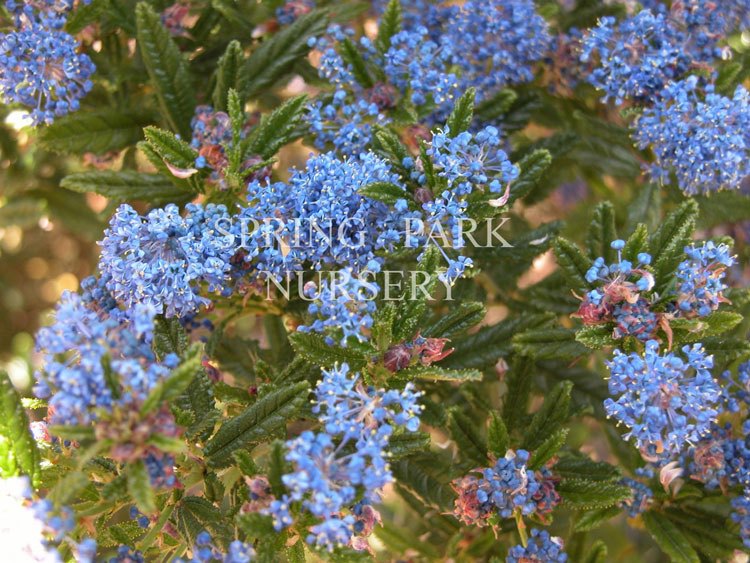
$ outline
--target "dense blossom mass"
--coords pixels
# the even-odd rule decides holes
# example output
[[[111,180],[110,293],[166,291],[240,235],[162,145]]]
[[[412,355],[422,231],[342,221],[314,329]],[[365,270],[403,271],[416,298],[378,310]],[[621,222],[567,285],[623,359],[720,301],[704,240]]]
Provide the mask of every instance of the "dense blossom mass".
[[[690,561],[737,560],[750,543],[750,358],[746,323],[750,174],[750,96],[747,89],[749,0],[597,2],[511,0],[326,2],[307,0],[252,2],[240,9],[229,2],[120,3],[91,0],[8,0],[0,13],[0,174],[9,187],[0,202],[0,254],[14,257],[35,225],[48,234],[65,225],[82,239],[101,224],[98,261],[78,291],[62,291],[73,272],[43,285],[43,294],[61,297],[31,346],[14,338],[14,360],[0,377],[0,538],[10,560],[219,563],[356,559],[503,560],[507,563],[564,562],[570,559],[597,561],[623,558],[619,541],[608,554],[603,540],[614,523],[647,531],[664,550]],[[26,314],[25,292],[9,295],[1,278],[0,306],[13,326]],[[39,256],[16,266],[38,282]],[[23,400],[24,367],[32,360],[39,364]],[[75,165],[57,153],[82,157]]]
[[[607,399],[604,404],[608,414],[631,429],[624,436],[630,439],[648,456],[674,455],[681,451],[685,443],[696,443],[709,432],[718,415],[720,388],[710,371],[713,366],[713,360],[699,344],[682,348],[684,359],[671,351],[660,356],[658,342],[651,340],[645,344],[646,350],[643,358],[638,354],[625,354],[617,350],[612,361],[608,365],[610,371],[609,390],[617,399]]]
[[[73,0],[47,0],[38,2],[7,2],[7,8],[14,18],[15,29],[6,33],[0,33],[0,97],[5,103],[20,104],[29,109],[34,123],[51,123],[55,118],[79,109],[81,100],[93,87],[92,76],[96,68],[89,56],[79,52],[79,44],[74,37],[62,30],[68,13],[74,6]]]
[[[200,295],[201,284],[205,284],[209,292],[223,288],[230,267],[229,260],[233,253],[230,234],[224,234],[219,230],[222,220],[228,220],[226,207],[213,205],[204,206],[189,204],[186,215],[182,216],[176,204],[153,210],[143,218],[131,206],[123,205],[116,212],[102,242],[102,256],[100,267],[114,298],[128,307],[144,304],[169,317],[183,317],[210,303],[208,299]]]
[[[310,527],[306,542],[332,551],[334,547],[350,545],[356,549],[365,549],[367,544],[356,537],[362,530],[358,522],[365,508],[378,501],[380,490],[394,479],[387,463],[387,450],[390,438],[397,427],[412,432],[418,430],[421,408],[417,402],[420,395],[410,384],[403,391],[367,389],[360,380],[359,374],[349,375],[349,365],[342,365],[323,372],[324,376],[315,389],[316,400],[313,410],[324,428],[324,432],[305,431],[297,438],[288,442],[286,457],[295,471],[281,477],[289,493],[278,500],[273,500],[264,511],[273,515],[275,529],[280,530],[293,524],[289,509],[292,502],[301,502],[304,509],[321,521]]]

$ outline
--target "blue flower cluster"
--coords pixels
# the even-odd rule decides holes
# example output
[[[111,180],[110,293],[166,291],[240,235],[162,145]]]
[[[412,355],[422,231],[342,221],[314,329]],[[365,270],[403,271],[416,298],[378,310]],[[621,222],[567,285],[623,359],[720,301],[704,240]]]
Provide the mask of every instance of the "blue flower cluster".
[[[186,561],[179,559],[178,562],[187,563],[249,563],[255,559],[255,549],[250,545],[235,539],[229,544],[227,553],[223,553],[213,542],[211,535],[207,532],[203,531],[196,536],[195,545],[192,550],[192,558]]]
[[[305,431],[297,438],[287,442],[286,460],[294,466],[294,471],[283,476],[282,480],[289,493],[273,501],[265,511],[273,516],[275,529],[280,530],[293,524],[294,520],[291,513],[292,503],[297,504],[320,521],[310,528],[307,543],[330,551],[337,546],[365,547],[361,542],[353,542],[361,526],[363,506],[379,501],[379,490],[393,480],[386,460],[388,443],[395,426],[401,427],[402,421],[406,432],[418,428],[419,407],[416,402],[420,394],[409,387],[400,392],[366,389],[358,380],[359,376],[348,377],[349,367],[345,364],[324,373],[324,379],[318,384],[314,409],[324,427],[324,432]]]
[[[249,205],[241,213],[239,217],[258,222],[257,227],[248,235],[246,262],[251,262],[255,276],[266,277],[271,274],[282,280],[289,273],[311,267],[317,270],[339,266],[350,267],[355,274],[365,270],[378,271],[385,260],[376,252],[392,250],[403,238],[403,213],[395,212],[386,204],[361,195],[358,190],[372,183],[383,182],[401,185],[399,176],[392,172],[388,164],[372,153],[364,153],[356,157],[340,160],[332,152],[309,158],[305,169],[294,171],[289,181],[267,184],[252,181],[248,188]]]
[[[283,6],[277,8],[276,13],[277,22],[281,25],[288,25],[294,22],[298,18],[303,15],[310,12],[315,6],[315,2],[312,0],[286,0]]]
[[[637,353],[625,354],[616,349],[612,361],[606,362],[610,372],[609,391],[616,399],[609,398],[603,403],[607,414],[630,429],[625,438],[633,441],[646,459],[657,460],[680,454],[686,443],[695,443],[710,433],[718,415],[721,389],[709,371],[713,366],[713,358],[707,355],[701,345],[686,346],[682,349],[685,359],[671,352],[660,355],[658,342],[651,340],[646,343],[643,356]]]
[[[469,87],[476,87],[479,100],[488,99],[498,90],[506,86],[530,81],[533,77],[533,65],[547,54],[552,42],[546,21],[537,13],[533,2],[526,0],[493,0],[481,2],[470,0],[458,6],[447,2],[410,2],[404,6],[404,29],[411,34],[413,49],[417,49],[417,37],[422,36],[422,41],[432,42],[437,48],[436,55],[448,63],[442,70],[447,75],[455,75],[459,91],[464,91]]]
[[[308,307],[308,311],[313,317],[311,324],[298,327],[301,332],[311,331],[325,334],[329,343],[335,342],[333,335],[337,336],[341,345],[346,346],[350,336],[361,342],[368,340],[369,332],[373,322],[373,315],[376,310],[375,300],[379,291],[378,285],[362,276],[354,275],[350,268],[345,268],[331,274],[330,280],[324,278],[319,287],[313,282],[308,282],[303,289],[306,297],[313,300]]]
[[[526,546],[520,545],[513,546],[510,550],[506,559],[506,563],[531,563],[535,562],[556,563],[565,563],[568,559],[567,555],[563,550],[564,546],[560,537],[551,537],[547,531],[534,528],[531,530],[529,540]]]
[[[143,217],[127,204],[120,206],[112,218],[101,245],[102,251],[99,268],[113,297],[127,308],[145,305],[168,317],[182,317],[195,312],[211,302],[199,294],[204,285],[209,293],[225,288],[230,268],[229,260],[234,253],[231,236],[220,231],[222,222],[228,225],[229,220],[225,206],[209,204],[205,206],[190,204],[186,206],[187,213],[183,217],[176,205],[171,204],[162,209],[154,209]]]
[[[464,132],[452,136],[449,129],[434,134],[427,154],[431,157],[439,175],[447,180],[448,186],[456,195],[465,196],[477,189],[484,189],[492,193],[503,193],[507,188],[509,183],[516,179],[520,172],[517,166],[510,162],[506,153],[502,148],[503,144],[498,129],[492,126],[488,126],[475,133]]]
[[[310,45],[321,53],[318,71],[320,77],[328,81],[336,88],[334,94],[313,101],[308,105],[306,119],[314,138],[314,146],[322,151],[333,147],[342,156],[356,156],[365,151],[372,140],[373,126],[386,124],[390,121],[381,110],[391,107],[395,101],[395,91],[391,86],[377,85],[368,90],[358,83],[353,73],[353,69],[336,49],[336,45],[353,39],[353,30],[343,28],[337,24],[329,26],[326,36],[310,40]],[[358,45],[363,48],[369,59],[376,55],[368,38],[362,37]]]
[[[589,73],[588,81],[605,92],[604,100],[613,99],[618,105],[629,99],[646,106],[635,122],[634,139],[639,148],[651,147],[656,158],[648,170],[655,179],[666,182],[673,172],[681,189],[689,195],[739,187],[740,181],[750,173],[747,156],[750,149],[750,136],[747,132],[750,109],[747,90],[739,85],[731,98],[715,93],[712,83],[699,89],[699,83],[707,81],[689,73],[694,70],[707,67],[722,54],[720,43],[728,32],[749,24],[746,1],[706,2],[693,0],[673,3],[670,10],[654,3],[653,10],[645,9],[619,23],[608,16],[584,36],[581,59],[585,64],[598,59],[598,65]]]
[[[449,8],[449,15],[443,17],[445,23],[441,33],[441,46],[446,49],[451,45],[451,63],[459,68],[460,90],[464,91],[470,87],[476,87],[478,100],[487,99],[503,87],[530,81],[533,77],[533,65],[544,58],[553,43],[546,22],[536,11],[535,2],[528,0],[469,0],[461,5],[459,9]]]
[[[143,400],[150,390],[176,366],[177,357],[169,357],[158,363],[151,348],[153,336],[155,309],[146,305],[135,305],[128,314],[116,309],[95,311],[79,294],[65,293],[57,307],[53,324],[40,330],[37,337],[37,351],[41,354],[44,368],[37,376],[36,395],[41,398],[49,398],[50,419],[53,424],[86,424],[97,419],[97,411],[110,411],[115,403],[124,405]],[[112,388],[114,380],[118,387]]]
[[[458,76],[445,70],[451,59],[451,48],[438,44],[430,38],[427,28],[421,26],[411,30],[402,31],[391,37],[391,46],[385,55],[383,69],[390,83],[402,92],[409,94],[410,101],[417,107],[430,103],[442,109],[443,114],[448,111],[458,91]]]
[[[510,518],[517,514],[525,516],[535,515],[541,517],[550,512],[561,500],[554,487],[554,482],[548,470],[544,469],[537,472],[527,469],[526,465],[530,456],[526,450],[509,450],[503,458],[498,459],[493,467],[483,469],[481,478],[469,475],[452,482],[452,486],[458,494],[454,507],[454,515],[463,522],[470,525],[485,526],[491,517],[496,514],[503,518]]]
[[[56,547],[65,543],[77,555],[76,560],[82,563],[93,563],[96,543],[93,539],[84,539],[78,544],[70,535],[76,525],[73,511],[67,507],[56,508],[49,499],[33,500],[30,480],[26,477],[10,477],[6,475],[0,481],[0,514],[2,514],[2,524],[0,528],[0,541],[3,545],[4,555],[9,561],[41,561],[55,563],[61,563],[62,559]]]
[[[361,424],[368,428],[377,428],[385,424],[404,428],[411,432],[417,431],[420,423],[419,416],[423,408],[417,403],[422,393],[416,390],[413,383],[407,383],[403,389],[377,389],[365,385],[358,375],[349,376],[349,365],[343,364],[336,369],[324,370],[322,379],[315,389],[316,402],[312,410],[319,418],[326,432],[331,435],[340,435],[346,438],[355,437],[362,432]]]
[[[617,262],[608,265],[603,257],[597,258],[585,276],[587,282],[597,286],[585,294],[576,316],[587,325],[610,323],[614,325],[612,336],[618,339],[631,336],[645,342],[655,337],[661,327],[671,343],[672,336],[669,320],[679,317],[684,318],[703,317],[718,309],[721,303],[729,301],[722,294],[728,288],[723,281],[726,269],[734,264],[734,259],[727,244],[717,244],[709,241],[699,246],[692,245],[684,248],[686,258],[678,265],[675,288],[661,295],[650,294],[656,282],[650,268],[652,257],[647,253],[638,253],[636,264],[622,258],[622,251],[626,242],[616,239],[610,246],[618,252]]]
[[[357,83],[354,70],[336,50],[336,46],[353,35],[352,31],[335,26],[328,30],[328,37],[312,42],[322,54],[318,73],[337,88],[332,101],[316,101],[311,106],[310,117],[318,148],[333,146],[343,154],[356,154],[368,145],[372,137],[371,124],[388,122],[386,110],[392,108],[396,99],[405,97],[427,125],[443,122],[452,108],[453,100],[469,87],[476,88],[478,101],[488,99],[504,86],[530,81],[533,77],[533,64],[544,58],[551,44],[545,20],[535,12],[534,3],[528,0],[496,1],[486,2],[467,1],[460,7],[441,2],[412,2],[405,6],[403,29],[390,38],[390,45],[385,53],[379,54],[367,37],[362,37],[357,43],[372,74],[387,82],[364,86]],[[376,9],[382,11],[383,6],[376,2]]]
[[[730,249],[725,243],[717,245],[710,241],[698,247],[694,245],[685,248],[685,252],[688,258],[679,265],[677,273],[678,283],[677,291],[678,295],[677,304],[680,310],[686,313],[692,313],[702,317],[706,316],[717,309],[722,302],[726,301],[722,294],[728,287],[723,281],[726,269],[734,265],[735,261]]]
[[[6,33],[0,33],[0,98],[7,103],[16,103],[29,107],[34,124],[50,123],[57,117],[79,109],[80,99],[92,89],[91,76],[96,69],[88,55],[77,53],[79,45],[75,38],[62,30],[67,14],[74,6],[73,0],[44,0],[37,2],[19,2],[12,0],[6,4],[9,11],[13,16],[16,29]]]
[[[742,180],[750,173],[750,93],[742,86],[738,86],[731,98],[715,93],[711,84],[704,87],[705,93],[701,98],[698,78],[693,76],[681,81],[672,83],[665,87],[658,101],[638,118],[634,138],[641,149],[651,145],[656,159],[650,170],[653,177],[666,182],[671,172],[675,174],[680,188],[688,194],[707,193],[727,188],[738,189]]]
[[[610,246],[618,252],[617,262],[608,265],[603,257],[598,257],[586,273],[585,278],[587,282],[597,286],[585,294],[577,314],[586,326],[614,322],[613,338],[621,338],[631,336],[643,341],[651,339],[659,328],[661,315],[651,310],[651,301],[642,295],[650,291],[654,286],[655,280],[648,268],[652,259],[648,253],[638,253],[636,264],[622,258],[622,250],[626,243],[621,240],[614,240]]]
[[[624,100],[651,101],[671,81],[683,76],[690,68],[693,61],[693,53],[686,48],[686,36],[671,23],[666,14],[644,10],[618,24],[613,17],[605,17],[585,36],[582,46],[581,59],[585,64],[597,55],[600,64],[589,74],[588,79],[591,84],[605,92],[604,100],[613,99],[619,106]]]
[[[439,194],[433,194],[425,185],[414,195],[421,205],[424,219],[419,233],[411,233],[417,240],[408,240],[407,245],[412,247],[417,243],[427,244],[431,242],[436,244],[448,263],[448,270],[439,276],[444,283],[452,283],[464,273],[473,263],[467,256],[449,257],[442,246],[460,249],[465,246],[465,234],[469,231],[471,218],[468,213],[469,196],[481,194],[498,194],[498,198],[488,199],[489,204],[500,208],[508,201],[510,184],[519,174],[519,169],[509,161],[507,155],[500,147],[502,143],[498,129],[489,125],[476,133],[463,132],[453,137],[448,129],[435,133],[427,149],[427,154],[433,161],[436,174],[445,181],[445,189]],[[406,158],[403,165],[412,170],[412,178],[421,184],[426,184],[426,176],[421,166],[411,158]],[[396,202],[396,209],[408,210],[407,200],[403,199]],[[438,239],[443,241],[443,245],[437,244]]]
[[[750,548],[750,489],[746,489],[742,495],[732,499],[731,504],[733,511],[731,515],[731,519],[740,525],[740,536],[742,539],[745,546]]]
[[[648,507],[653,497],[653,493],[648,486],[634,479],[626,477],[621,480],[621,484],[628,486],[631,490],[632,496],[619,505],[626,511],[629,517],[634,518],[644,512]]]

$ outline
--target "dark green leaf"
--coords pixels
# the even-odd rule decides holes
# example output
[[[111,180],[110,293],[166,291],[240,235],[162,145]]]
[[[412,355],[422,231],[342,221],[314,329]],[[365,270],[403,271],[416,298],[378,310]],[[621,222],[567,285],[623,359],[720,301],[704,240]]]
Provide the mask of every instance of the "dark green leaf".
[[[490,416],[488,431],[488,449],[496,458],[500,458],[504,456],[510,445],[508,431],[503,420],[497,413],[493,411]]]
[[[285,455],[285,446],[283,442],[279,441],[275,441],[271,447],[268,472],[268,478],[273,494],[278,497],[286,493],[286,488],[282,480],[282,476],[287,473]]]
[[[498,93],[480,103],[476,109],[475,114],[479,121],[488,122],[502,118],[511,108],[518,98],[517,94],[513,90],[505,89],[498,92]]]
[[[688,540],[682,532],[666,517],[662,514],[651,511],[647,511],[641,516],[646,529],[662,550],[674,563],[700,563],[700,558],[690,544]]]
[[[476,90],[473,88],[468,88],[464,94],[457,100],[453,109],[447,121],[446,125],[450,133],[450,136],[455,137],[467,130],[470,125],[473,118]]]
[[[396,308],[392,303],[386,302],[383,306],[379,307],[374,316],[372,328],[372,336],[371,340],[379,351],[384,352],[390,347],[393,341],[393,326],[397,312]]]
[[[556,485],[556,490],[561,496],[565,504],[575,509],[586,510],[610,507],[631,497],[631,491],[629,487],[610,482],[585,480],[581,479],[565,479]]]
[[[297,332],[290,335],[290,339],[292,346],[296,352],[309,362],[324,367],[331,367],[338,363],[348,363],[351,368],[355,370],[359,369],[367,363],[368,359],[362,352],[351,347],[332,346],[327,343],[324,337],[316,333],[307,333]]]
[[[193,168],[198,154],[188,143],[177,137],[173,133],[154,127],[146,127],[144,130],[145,137],[148,144],[164,161],[179,169],[189,169]]]
[[[550,435],[532,452],[528,465],[530,469],[535,470],[544,466],[552,457],[556,455],[565,442],[569,432],[569,428],[559,428]]]
[[[670,283],[672,274],[684,256],[684,248],[689,241],[693,232],[698,214],[698,204],[693,200],[687,200],[668,216],[664,220],[659,228],[651,238],[650,245],[656,281],[655,291],[660,292]]]
[[[576,521],[574,528],[576,532],[585,532],[594,529],[609,520],[621,514],[622,510],[617,506],[610,506],[610,507],[588,510],[582,513],[580,517]]]
[[[78,112],[56,119],[52,124],[40,130],[39,140],[46,149],[59,153],[78,154],[90,153],[102,154],[112,151],[117,151],[133,145],[143,138],[143,128],[153,122],[149,114],[106,109],[96,111]]]
[[[269,114],[263,116],[259,124],[251,133],[248,139],[247,155],[259,155],[264,159],[270,158],[276,154],[281,147],[299,138],[300,134],[297,129],[303,115],[307,99],[304,95],[289,99]]]
[[[678,318],[671,321],[670,325],[674,332],[676,340],[680,342],[694,342],[705,339],[707,337],[720,335],[734,328],[743,320],[743,316],[738,313],[727,311],[715,311],[708,316],[695,319],[690,319]]]
[[[253,98],[266,91],[281,79],[292,71],[296,62],[305,56],[310,50],[308,39],[324,35],[327,24],[327,17],[325,12],[317,10],[300,17],[291,25],[281,29],[278,33],[267,39],[251,54],[242,67],[239,79],[239,92],[243,99]]]
[[[587,347],[576,340],[576,332],[570,329],[562,328],[542,328],[527,330],[513,337],[513,348],[519,354],[531,357],[537,360],[557,360],[564,361],[574,359],[588,353]]]
[[[239,528],[246,534],[249,539],[260,539],[266,536],[279,534],[274,529],[272,516],[264,515],[257,513],[241,514],[236,520]]]
[[[750,218],[750,197],[741,191],[737,190],[725,190],[717,192],[711,193],[710,196],[700,196],[695,198],[700,207],[700,216],[697,224],[702,228],[710,228],[718,225],[744,221]]]
[[[136,200],[142,200],[157,204],[173,202],[193,195],[174,185],[170,180],[159,174],[148,174],[131,171],[120,171],[103,170],[78,173],[67,176],[61,181],[61,187],[77,192],[93,192],[108,198],[116,202],[124,202]]]
[[[212,98],[215,111],[227,111],[228,90],[238,88],[238,76],[243,60],[242,49],[241,45],[237,40],[233,40],[228,44],[224,53],[218,62],[218,67],[216,73],[216,80]]]
[[[543,149],[539,149],[523,157],[521,161],[516,164],[520,170],[519,177],[512,183],[510,191],[509,205],[517,200],[526,196],[537,187],[543,175],[550,166],[552,162],[552,156],[549,151]]]
[[[455,495],[448,484],[440,481],[425,468],[425,460],[404,459],[393,464],[392,469],[394,476],[400,485],[416,496],[425,504],[442,511],[447,511],[451,509]]]
[[[422,332],[424,336],[431,337],[450,337],[465,331],[479,323],[485,316],[486,310],[483,304],[479,302],[464,302],[454,307],[445,314],[438,317],[436,321],[426,327]]]
[[[578,247],[566,239],[558,237],[553,244],[554,252],[558,263],[571,289],[579,291],[586,291],[590,288],[590,284],[586,281],[585,277],[593,262],[582,253]]]
[[[109,8],[109,4],[108,0],[92,0],[87,3],[79,3],[73,11],[67,15],[65,26],[65,31],[72,35],[77,34],[90,24],[98,22],[102,16],[103,12]]]
[[[537,327],[550,321],[551,317],[547,315],[528,315],[502,321],[492,326],[484,327],[474,334],[452,341],[454,352],[441,362],[441,366],[453,368],[484,368],[495,364],[499,358],[508,356],[512,352],[511,340],[514,334],[530,328]]]
[[[374,85],[373,80],[369,73],[365,60],[355,44],[349,38],[346,38],[339,44],[341,49],[341,56],[345,63],[349,65],[352,75],[359,85],[365,88],[370,88]]]
[[[221,513],[211,502],[204,498],[192,496],[186,496],[178,503],[173,517],[177,525],[177,529],[189,545],[195,545],[196,536],[204,531],[209,532],[213,541],[224,549],[233,537],[233,530]]]
[[[378,35],[376,41],[376,46],[383,54],[391,47],[391,38],[401,30],[402,20],[402,12],[400,0],[390,0],[380,20],[378,30]]]
[[[173,131],[180,133],[183,138],[190,138],[191,133],[190,123],[195,105],[194,91],[187,64],[170,34],[163,26],[159,15],[145,2],[140,2],[136,7],[137,38],[139,50],[145,66],[156,91],[162,113]]]
[[[166,355],[173,353],[182,356],[187,349],[188,341],[185,330],[178,319],[172,318],[157,317],[154,332],[153,346],[159,360],[162,361]]]
[[[636,264],[638,253],[649,252],[648,241],[648,230],[644,224],[640,223],[636,227],[634,231],[628,239],[622,251],[623,258]]]
[[[426,450],[429,446],[431,441],[429,433],[424,432],[402,432],[391,437],[388,445],[389,459],[394,460],[399,459],[413,455],[418,452]]]
[[[127,483],[127,490],[135,502],[139,510],[143,513],[149,515],[153,513],[157,510],[155,496],[154,492],[151,486],[149,474],[144,462],[139,460],[128,464],[126,469]]]
[[[391,205],[400,199],[406,199],[408,195],[403,188],[395,184],[387,182],[374,182],[359,189],[358,192],[361,196],[376,200]]]
[[[729,62],[722,65],[719,69],[715,82],[715,88],[718,93],[726,96],[731,97],[738,84],[742,83],[742,73],[743,67],[740,62]]]
[[[601,203],[596,207],[592,221],[590,225],[586,240],[589,257],[592,261],[599,257],[604,257],[606,263],[609,264],[615,262],[616,252],[609,244],[617,238],[614,208],[611,203],[606,201]]]
[[[449,411],[449,420],[448,424],[451,436],[458,446],[462,456],[464,456],[475,465],[480,466],[486,465],[488,461],[487,456],[487,444],[479,432],[475,423],[458,409],[454,408]]]
[[[34,487],[39,486],[41,477],[40,460],[40,454],[30,430],[28,417],[22,405],[18,394],[6,373],[0,370],[0,435],[10,442],[10,453],[13,459],[13,464],[2,464],[6,467],[13,465],[23,474],[29,477]],[[11,475],[2,475],[3,478]]]
[[[575,339],[582,344],[591,349],[601,349],[607,346],[612,346],[617,343],[612,336],[614,326],[610,323],[602,325],[592,325],[584,326],[577,331],[575,335]]]
[[[456,370],[452,369],[444,368],[438,365],[432,365],[428,366],[416,366],[401,370],[396,374],[399,379],[411,380],[416,379],[435,381],[462,382],[473,381],[480,381],[482,378],[482,374],[479,370],[469,369]]]
[[[573,456],[566,456],[560,458],[554,466],[554,470],[556,474],[565,479],[585,479],[593,481],[608,481],[619,480],[621,477],[621,473],[618,468],[605,462],[596,462],[585,457]]]
[[[296,414],[306,401],[309,393],[309,384],[303,381],[271,392],[263,396],[239,415],[224,422],[214,436],[209,440],[204,449],[205,454],[210,464],[216,466],[224,466],[232,462],[232,453],[237,450],[260,442],[267,439],[286,426],[287,421]]]
[[[384,154],[389,161],[396,167],[401,167],[404,159],[411,156],[410,152],[403,144],[397,135],[388,129],[381,128],[376,130],[375,135],[379,151]]]
[[[538,447],[553,433],[558,430],[567,419],[571,393],[573,385],[566,381],[558,384],[548,393],[542,406],[533,417],[524,437],[523,444],[524,449],[531,451]]]
[[[148,414],[164,403],[168,403],[176,399],[185,392],[198,373],[203,370],[202,363],[202,346],[194,345],[187,353],[185,358],[182,363],[173,370],[167,378],[161,379],[158,383],[151,391],[142,404],[140,411],[142,415]]]

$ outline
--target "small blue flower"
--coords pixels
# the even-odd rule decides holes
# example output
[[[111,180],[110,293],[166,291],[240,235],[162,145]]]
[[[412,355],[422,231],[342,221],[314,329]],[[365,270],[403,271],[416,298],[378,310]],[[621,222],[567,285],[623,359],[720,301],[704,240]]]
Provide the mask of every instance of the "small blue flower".
[[[526,547],[519,545],[513,546],[509,551],[506,559],[506,563],[523,563],[530,562],[563,563],[568,560],[567,554],[563,550],[563,543],[561,539],[557,537],[551,537],[547,531],[533,528],[530,533],[530,537]]]
[[[318,384],[315,391],[316,403],[312,410],[323,424],[326,431],[332,435],[355,436],[362,432],[362,423],[367,428],[376,428],[383,424],[401,426],[412,433],[419,428],[419,418],[422,408],[417,402],[423,393],[417,391],[411,382],[407,383],[403,390],[391,389],[375,389],[364,385],[357,373],[349,377],[349,366],[345,363],[340,366],[327,370],[323,370],[323,378]]]
[[[703,317],[718,309],[719,305],[726,300],[723,296],[723,292],[727,289],[727,285],[723,281],[726,269],[734,265],[735,261],[730,249],[725,243],[717,245],[710,241],[697,247],[693,245],[684,248],[688,258],[679,264],[677,272],[678,285],[677,290],[678,295],[677,305],[682,314],[694,314]]]
[[[630,518],[634,518],[646,510],[653,497],[653,493],[649,487],[637,480],[626,477],[621,479],[620,483],[629,487],[632,493],[631,497],[621,503],[619,506],[625,510]]]

